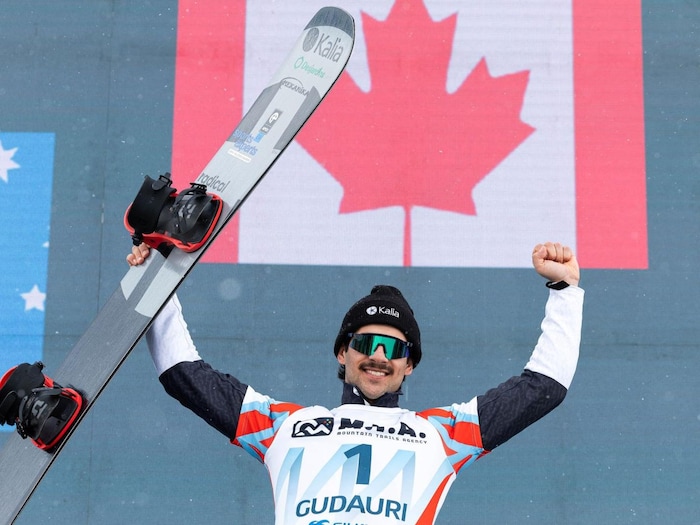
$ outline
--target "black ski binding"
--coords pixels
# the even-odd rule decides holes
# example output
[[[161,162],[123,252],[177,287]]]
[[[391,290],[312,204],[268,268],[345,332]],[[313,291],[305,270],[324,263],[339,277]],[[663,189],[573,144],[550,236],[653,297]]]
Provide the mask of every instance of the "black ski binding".
[[[15,425],[22,439],[30,438],[36,446],[43,450],[50,451],[58,445],[76,420],[83,406],[83,396],[72,387],[63,387],[41,372],[45,366],[40,361],[33,364],[24,363],[10,369],[0,380],[0,424]]]
[[[200,248],[211,235],[223,209],[223,202],[218,195],[206,192],[206,185],[191,183],[191,187],[179,193],[171,186],[172,181],[168,172],[155,180],[147,175],[137,195],[127,210],[124,219],[125,226],[131,234],[135,246],[144,242],[153,248],[161,249],[165,246],[173,246],[190,253]]]

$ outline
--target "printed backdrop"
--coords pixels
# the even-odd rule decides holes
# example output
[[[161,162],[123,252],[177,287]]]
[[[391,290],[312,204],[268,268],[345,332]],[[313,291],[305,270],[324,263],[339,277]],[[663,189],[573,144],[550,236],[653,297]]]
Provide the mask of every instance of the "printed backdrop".
[[[300,261],[304,264],[201,264],[178,290],[196,344],[205,360],[279,400],[335,406],[340,388],[330,347],[346,307],[377,283],[395,284],[405,293],[420,320],[426,357],[406,384],[402,405],[417,410],[468,400],[520,371],[537,337],[547,291],[527,260],[531,245],[514,234],[529,220],[533,242],[565,233],[587,268],[611,268],[582,272],[586,299],[580,363],[565,404],[479,463],[455,483],[437,523],[520,523],[697,525],[700,506],[700,399],[697,298],[700,294],[699,192],[700,82],[700,10],[695,0],[644,0],[644,126],[642,130],[640,1],[455,0],[435,2],[338,0],[357,19],[358,43],[346,75],[248,203],[211,258],[226,261]],[[314,0],[50,1],[0,4],[0,217],[4,222],[0,287],[0,370],[41,357],[54,377],[65,357],[124,274],[130,241],[121,221],[144,175],[174,168],[188,183],[227,136],[319,4]],[[266,469],[165,393],[142,344],[127,359],[25,509],[16,524],[235,523],[271,525],[274,520],[271,489]],[[444,193],[425,192],[418,176],[442,182]],[[376,187],[400,161],[400,182]],[[520,179],[538,176],[544,182],[515,189]],[[428,258],[449,267],[420,267]],[[363,266],[388,259],[389,265]],[[12,434],[1,432],[0,445]]]
[[[640,1],[549,0],[515,3],[511,1],[365,0],[351,3],[357,26],[357,44],[346,73],[206,258],[212,262],[277,263],[292,264],[520,267],[531,264],[527,255],[534,242],[556,239],[574,246],[583,266],[591,268],[647,268],[647,249]],[[180,0],[176,65],[173,159],[174,178],[181,186],[194,179],[268,81],[304,25],[324,1],[297,2]],[[283,18],[288,23],[271,26],[267,20]]]
[[[22,362],[33,362],[42,359],[45,305],[48,262],[48,249],[54,152],[54,135],[50,133],[16,133],[0,132],[0,220],[6,227],[0,242],[0,348],[0,376],[10,368]],[[6,426],[0,426],[0,431],[14,430]]]

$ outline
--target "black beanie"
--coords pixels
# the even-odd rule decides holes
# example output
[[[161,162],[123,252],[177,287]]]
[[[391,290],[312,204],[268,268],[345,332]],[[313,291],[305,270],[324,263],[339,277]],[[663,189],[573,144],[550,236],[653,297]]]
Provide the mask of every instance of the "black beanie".
[[[405,335],[408,342],[412,343],[410,350],[410,357],[414,368],[419,362],[422,355],[419,327],[414,317],[413,311],[399,290],[393,286],[383,285],[377,285],[372,288],[370,295],[364,297],[355,303],[349,310],[344,318],[334,346],[334,352],[336,357],[350,334],[365,325],[374,324],[388,325],[398,329]]]

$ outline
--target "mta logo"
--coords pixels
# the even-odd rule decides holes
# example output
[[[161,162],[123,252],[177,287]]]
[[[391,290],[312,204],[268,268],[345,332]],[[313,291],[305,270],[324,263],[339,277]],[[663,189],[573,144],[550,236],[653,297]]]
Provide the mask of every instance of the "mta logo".
[[[309,420],[295,422],[292,433],[292,437],[302,437],[327,436],[331,434],[333,428],[334,422],[333,418],[325,417]]]

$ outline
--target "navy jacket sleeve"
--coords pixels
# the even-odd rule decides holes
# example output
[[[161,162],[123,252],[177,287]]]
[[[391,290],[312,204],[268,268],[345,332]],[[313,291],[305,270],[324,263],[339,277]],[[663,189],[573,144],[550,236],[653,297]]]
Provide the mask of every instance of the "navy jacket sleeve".
[[[492,450],[547,414],[563,401],[574,376],[578,360],[582,323],[583,289],[573,286],[560,290],[551,290],[545,309],[545,317],[541,324],[542,331],[536,346],[522,374],[511,378],[497,387],[477,397],[477,406],[484,449]]]
[[[151,355],[160,380],[168,394],[176,399],[230,439],[235,437],[242,404],[248,386],[232,376],[215,370],[201,359],[191,338],[178,300],[175,295],[167,304],[155,320],[146,337]]]
[[[173,397],[231,440],[235,438],[242,402],[248,387],[233,376],[216,371],[208,364],[200,360],[192,362],[182,362],[175,365],[161,374],[159,378],[167,393]]]

